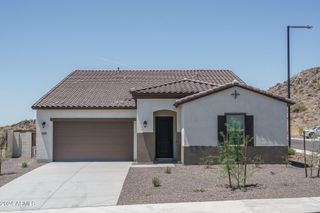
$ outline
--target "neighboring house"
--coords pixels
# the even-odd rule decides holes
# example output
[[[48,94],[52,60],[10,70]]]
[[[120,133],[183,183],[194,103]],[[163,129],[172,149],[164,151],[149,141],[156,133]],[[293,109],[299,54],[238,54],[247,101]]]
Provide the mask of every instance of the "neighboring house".
[[[41,161],[127,161],[150,162],[165,160],[181,162],[185,164],[198,164],[201,157],[218,154],[217,143],[222,140],[220,132],[228,136],[228,130],[225,124],[231,125],[235,122],[240,123],[242,133],[253,138],[249,151],[250,155],[260,155],[266,163],[282,163],[287,153],[287,129],[286,120],[287,104],[293,104],[290,100],[247,85],[231,71],[225,70],[153,70],[100,71],[81,70],[73,72],[35,103],[32,108],[37,110],[37,159]]]

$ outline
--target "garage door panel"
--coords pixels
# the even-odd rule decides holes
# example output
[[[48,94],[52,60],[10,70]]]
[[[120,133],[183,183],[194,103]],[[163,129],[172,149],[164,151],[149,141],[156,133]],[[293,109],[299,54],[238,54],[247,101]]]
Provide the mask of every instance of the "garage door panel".
[[[101,122],[93,121],[95,122],[85,121],[56,121],[54,124],[54,161],[102,161],[106,160],[115,161],[129,161],[133,160],[133,121],[123,121]]]

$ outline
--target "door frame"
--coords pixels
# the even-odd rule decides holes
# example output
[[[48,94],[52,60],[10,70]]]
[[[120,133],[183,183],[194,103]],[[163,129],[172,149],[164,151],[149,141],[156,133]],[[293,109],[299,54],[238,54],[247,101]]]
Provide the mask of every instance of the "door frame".
[[[175,157],[175,128],[174,123],[175,121],[174,116],[169,116],[170,115],[166,116],[155,116],[155,160],[173,160]],[[171,123],[172,129],[172,134],[171,138],[172,148],[172,156],[167,158],[162,158],[157,156],[157,145],[158,141],[157,136],[157,119],[160,118],[166,118],[171,119],[172,125]]]

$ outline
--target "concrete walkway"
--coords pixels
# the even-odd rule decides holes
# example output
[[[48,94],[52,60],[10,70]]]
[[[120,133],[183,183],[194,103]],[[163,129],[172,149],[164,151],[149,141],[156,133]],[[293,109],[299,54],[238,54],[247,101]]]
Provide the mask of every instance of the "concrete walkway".
[[[38,209],[65,208],[91,206],[99,206],[116,205],[126,176],[132,162],[55,162],[47,164],[32,171],[16,179],[0,188],[0,212],[6,210]]]
[[[94,213],[106,212],[111,213],[125,213],[129,212],[140,213],[174,213],[178,212],[189,213],[199,213],[224,212],[232,213],[236,212],[251,213],[291,213],[314,212],[320,212],[320,197],[314,197],[312,198],[295,198],[273,199],[240,200],[230,201],[195,202],[189,203],[180,203],[158,204],[136,205],[115,206],[99,207],[76,208],[43,210],[35,211],[41,213],[74,213],[76,212],[83,213],[87,212]]]

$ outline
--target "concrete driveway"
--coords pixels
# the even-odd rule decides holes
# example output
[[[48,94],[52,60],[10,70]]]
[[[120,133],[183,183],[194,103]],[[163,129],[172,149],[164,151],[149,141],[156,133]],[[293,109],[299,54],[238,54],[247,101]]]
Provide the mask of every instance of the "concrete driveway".
[[[55,162],[47,164],[32,171],[16,179],[0,188],[0,211],[5,210],[40,209],[75,207],[97,206],[116,205],[125,179],[130,166],[132,162]]]

